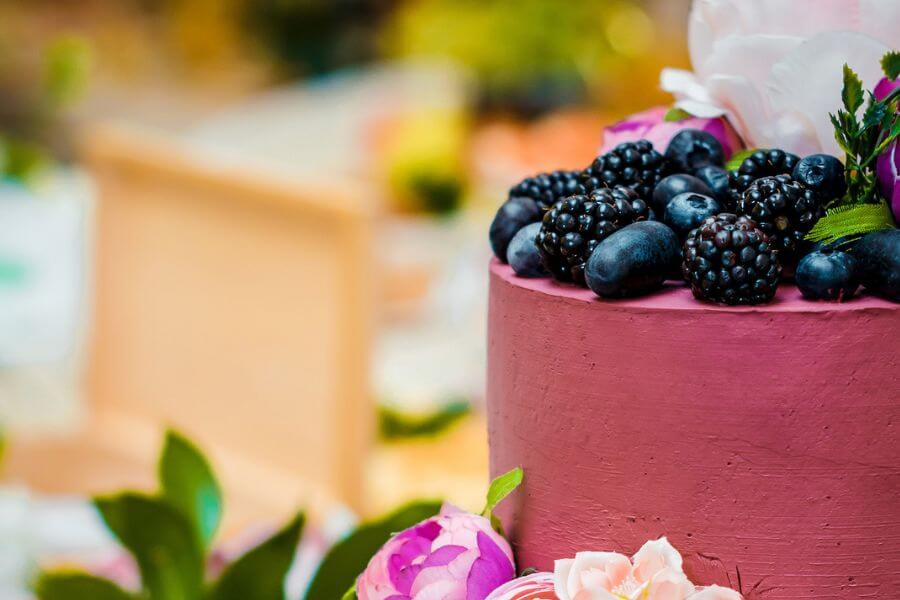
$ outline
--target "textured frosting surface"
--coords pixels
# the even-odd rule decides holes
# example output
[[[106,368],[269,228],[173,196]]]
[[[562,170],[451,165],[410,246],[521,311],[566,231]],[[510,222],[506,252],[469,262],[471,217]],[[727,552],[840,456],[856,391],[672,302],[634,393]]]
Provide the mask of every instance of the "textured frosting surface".
[[[721,307],[697,303],[686,288],[675,286],[640,300],[602,301],[588,291],[543,280],[522,280],[496,261],[491,266],[488,355],[488,408],[492,474],[517,466],[525,468],[525,484],[500,508],[518,556],[518,568],[552,569],[553,561],[583,550],[613,550],[632,553],[645,541],[665,534],[685,557],[685,571],[695,583],[726,585],[742,591],[747,599],[793,599],[900,598],[900,305],[866,296],[841,304],[803,301],[795,287],[783,285],[774,303],[759,307]]]

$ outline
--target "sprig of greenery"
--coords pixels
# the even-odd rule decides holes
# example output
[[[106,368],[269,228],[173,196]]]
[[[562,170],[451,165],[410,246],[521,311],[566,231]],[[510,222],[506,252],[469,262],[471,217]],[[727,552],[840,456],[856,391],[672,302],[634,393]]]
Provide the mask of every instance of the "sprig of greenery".
[[[285,579],[302,532],[304,521],[303,513],[298,513],[284,528],[227,566],[217,581],[207,584],[205,570],[211,541],[222,516],[222,493],[213,470],[200,450],[184,436],[169,430],[159,462],[160,491],[155,494],[129,492],[96,498],[94,504],[108,528],[135,560],[140,572],[142,589],[138,594],[124,590],[111,582],[87,573],[67,571],[49,571],[40,573],[34,587],[38,600],[230,600],[236,598],[252,598],[256,600],[283,600]]]
[[[841,95],[843,108],[828,115],[834,127],[836,141],[846,155],[845,170],[848,187],[847,195],[838,202],[842,205],[879,202],[874,162],[900,134],[900,119],[898,115],[898,99],[900,95],[895,92],[878,101],[870,91],[865,91],[859,77],[846,63],[843,68],[843,86]],[[895,79],[900,57],[897,53],[889,53],[881,60],[886,76]],[[860,118],[858,112],[866,105]]]
[[[875,204],[861,204],[841,206],[828,210],[826,215],[819,219],[810,232],[806,235],[806,239],[813,242],[822,242],[828,245],[838,243],[842,240],[849,241],[870,232],[893,227],[893,218],[890,209],[885,202]]]

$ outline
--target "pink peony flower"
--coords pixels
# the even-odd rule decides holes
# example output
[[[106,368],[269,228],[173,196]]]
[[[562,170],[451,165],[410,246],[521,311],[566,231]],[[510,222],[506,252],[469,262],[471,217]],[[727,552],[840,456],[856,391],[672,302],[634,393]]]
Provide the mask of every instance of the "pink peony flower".
[[[453,506],[445,505],[440,514],[398,534],[386,543],[372,559],[357,583],[357,594],[360,600],[484,600],[494,590],[512,579],[515,573],[512,551],[506,540],[494,531],[487,519],[461,511]]]
[[[611,552],[579,552],[575,558],[556,561],[554,576],[555,591],[559,600],[740,600],[741,596],[735,591],[717,586],[698,588],[689,581],[682,568],[682,557],[664,537],[657,540],[646,542],[630,561],[625,555]]]
[[[895,140],[879,157],[876,164],[876,172],[883,196],[891,206],[895,218],[900,224],[900,141]],[[893,81],[883,78],[874,89],[874,96],[880,100],[884,98],[900,85],[900,78]]]
[[[513,580],[502,586],[489,595],[487,600],[558,600],[554,590],[554,577],[552,573],[539,572],[528,576]]]
[[[841,102],[842,66],[847,63],[859,74],[868,90],[881,78],[880,58],[896,44],[900,20],[900,3],[893,0],[710,0],[693,0],[688,27],[688,42],[693,72],[665,68],[661,77],[662,88],[676,95],[676,106],[696,116],[711,117],[726,115],[745,143],[752,147],[779,147],[803,156],[819,152],[840,155],[828,114],[839,108]]]
[[[603,144],[599,153],[605,153],[621,143],[641,139],[648,139],[660,153],[665,151],[672,137],[680,131],[687,128],[707,131],[719,140],[727,158],[743,147],[739,138],[733,129],[724,118],[706,118],[692,117],[679,121],[666,122],[664,117],[668,110],[666,107],[655,107],[628,117],[604,130]]]

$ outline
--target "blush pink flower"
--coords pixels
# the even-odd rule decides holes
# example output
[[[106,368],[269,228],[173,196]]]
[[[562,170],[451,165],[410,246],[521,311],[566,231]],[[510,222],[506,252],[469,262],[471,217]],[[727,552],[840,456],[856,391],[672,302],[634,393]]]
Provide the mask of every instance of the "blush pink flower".
[[[605,129],[600,154],[607,152],[620,143],[645,139],[650,140],[658,152],[664,152],[672,138],[682,129],[698,129],[710,133],[721,143],[726,156],[729,157],[744,146],[730,124],[723,118],[706,118],[692,117],[678,121],[665,121],[664,117],[669,110],[665,107],[655,107],[630,116]]]
[[[540,572],[513,580],[502,586],[489,595],[487,600],[558,600],[554,588],[554,577],[552,573]]]
[[[689,581],[682,568],[682,557],[664,537],[657,540],[646,542],[632,558],[613,552],[579,552],[574,559],[556,560],[554,576],[554,589],[559,600],[741,600],[741,596],[735,591],[717,586],[698,588]]]
[[[445,505],[440,514],[398,534],[386,543],[372,559],[357,583],[357,594],[360,600],[484,600],[492,591],[514,578],[514,565],[512,551],[505,539],[494,531],[487,519],[461,511],[453,506]]]

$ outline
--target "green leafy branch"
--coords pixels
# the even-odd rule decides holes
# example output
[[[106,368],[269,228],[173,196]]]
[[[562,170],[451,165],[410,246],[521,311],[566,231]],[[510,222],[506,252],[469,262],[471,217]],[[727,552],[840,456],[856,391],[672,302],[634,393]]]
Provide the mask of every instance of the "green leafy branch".
[[[835,131],[835,139],[845,154],[845,170],[848,187],[847,195],[839,204],[876,203],[880,201],[877,192],[877,179],[874,166],[876,160],[900,134],[900,118],[898,114],[898,94],[896,90],[881,100],[877,100],[871,91],[864,91],[861,79],[846,63],[843,68],[843,86],[841,94],[843,108],[829,115]],[[887,78],[896,79],[900,54],[891,51],[881,61]],[[857,115],[866,103],[861,118]]]
[[[84,572],[70,571],[48,571],[40,574],[35,584],[35,594],[39,600],[235,600],[249,598],[261,600],[284,600],[284,580],[292,562],[305,522],[301,512],[278,532],[227,566],[217,581],[208,584],[205,577],[205,568],[211,543],[222,516],[222,492],[211,467],[201,452],[185,437],[173,431],[168,431],[159,463],[160,490],[156,495],[130,491],[96,498],[94,504],[108,528],[135,560],[141,575],[141,590],[136,593],[124,590],[112,582]]]

